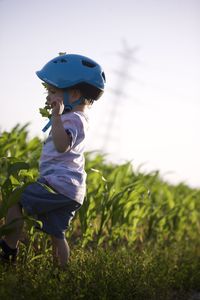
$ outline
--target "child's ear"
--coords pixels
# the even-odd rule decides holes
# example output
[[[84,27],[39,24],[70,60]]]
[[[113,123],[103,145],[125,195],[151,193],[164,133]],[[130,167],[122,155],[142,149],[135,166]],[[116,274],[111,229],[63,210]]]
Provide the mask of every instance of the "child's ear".
[[[74,89],[73,92],[73,97],[77,99],[81,97],[81,94],[79,89]]]

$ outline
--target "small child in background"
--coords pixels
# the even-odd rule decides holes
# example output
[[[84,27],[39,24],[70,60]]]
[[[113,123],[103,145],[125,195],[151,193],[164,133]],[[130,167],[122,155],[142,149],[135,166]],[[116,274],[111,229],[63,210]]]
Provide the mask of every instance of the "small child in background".
[[[0,241],[1,257],[4,261],[15,261],[17,256],[18,250],[19,238],[23,229],[22,208],[30,215],[42,222],[42,230],[51,236],[54,261],[64,267],[68,261],[69,255],[69,247],[65,236],[65,232],[76,211],[80,208],[83,203],[86,191],[86,174],[84,168],[84,143],[85,137],[88,127],[88,118],[86,114],[87,107],[100,98],[104,91],[105,79],[105,75],[99,64],[85,56],[73,54],[65,54],[54,58],[47,63],[40,71],[36,72],[37,76],[43,81],[48,92],[47,101],[48,106],[51,107],[51,119],[43,131],[51,126],[51,131],[43,147],[40,162],[40,177],[37,182],[29,185],[24,191],[19,202],[9,209],[6,220],[6,224],[10,224],[15,219],[19,219],[11,225],[13,230]],[[48,191],[43,184],[49,186],[54,192]]]

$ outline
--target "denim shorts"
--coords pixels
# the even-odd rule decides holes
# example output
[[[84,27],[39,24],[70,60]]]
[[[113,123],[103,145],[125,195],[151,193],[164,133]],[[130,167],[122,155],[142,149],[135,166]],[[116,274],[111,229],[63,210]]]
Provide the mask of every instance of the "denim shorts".
[[[67,197],[54,191],[54,192],[49,191],[43,184],[48,185],[44,178],[40,178],[38,181],[27,186],[22,194],[20,201],[21,205],[27,213],[29,215],[33,216],[37,220],[42,221],[42,226],[41,230],[49,234],[61,239],[65,239],[65,230],[69,227],[70,223],[76,212],[82,205],[77,202]],[[38,225],[35,227],[39,229]]]

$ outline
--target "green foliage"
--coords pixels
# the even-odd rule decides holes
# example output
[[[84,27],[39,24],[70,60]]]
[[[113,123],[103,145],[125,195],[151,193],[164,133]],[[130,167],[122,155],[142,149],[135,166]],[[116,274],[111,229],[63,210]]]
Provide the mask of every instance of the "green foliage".
[[[200,231],[200,190],[191,188],[182,183],[175,186],[168,184],[161,179],[158,171],[153,172],[148,174],[144,174],[135,169],[130,162],[121,165],[109,164],[101,153],[86,153],[87,191],[87,195],[83,205],[77,214],[73,223],[72,228],[67,234],[72,240],[81,241],[81,246],[106,244],[113,245],[124,243],[128,245],[138,244],[140,246],[149,243],[167,244],[187,240],[194,242],[198,239]],[[2,205],[0,216],[2,218],[11,204],[16,202],[24,188],[27,184],[35,180],[38,176],[38,164],[41,148],[41,142],[38,138],[28,139],[27,125],[23,126],[17,125],[9,132],[2,132],[0,140],[0,164],[1,168],[0,181]]]
[[[51,106],[50,106],[46,104],[44,108],[39,108],[39,111],[42,117],[49,118],[51,117]]]
[[[39,108],[39,113],[40,113],[42,117],[49,118],[51,118],[51,109],[52,109],[51,105],[50,105],[46,102],[44,107],[43,108]],[[44,87],[46,92],[48,92],[48,84],[44,82],[42,82],[43,87]]]
[[[106,163],[103,156],[99,154],[87,153],[86,158],[86,164],[88,177],[87,198],[79,212],[74,227],[76,233],[76,228],[80,227],[82,235],[82,245],[107,243],[111,245],[121,244],[122,241],[129,245],[137,243],[138,244],[154,243],[167,244],[173,242],[187,240],[196,241],[200,232],[200,190],[192,189],[182,183],[175,186],[168,184],[161,179],[158,172],[153,172],[149,174],[143,174],[134,169],[129,162],[119,166]]]
[[[33,182],[38,174],[38,160],[40,153],[41,147],[41,143],[38,138],[34,138],[29,141],[27,139],[28,133],[26,129],[28,125],[27,123],[25,126],[18,125],[13,128],[11,132],[2,132],[0,139],[0,154],[2,155],[0,158],[0,167],[1,171],[0,176],[0,224],[3,224],[3,220],[6,215],[9,208],[10,207],[19,201],[22,193],[26,186]],[[10,231],[9,226],[3,225],[0,229],[0,236],[5,234]]]
[[[145,174],[135,169],[129,161],[121,165],[117,165],[106,162],[106,157],[99,153],[86,153],[87,195],[83,205],[76,215],[69,230],[66,234],[73,246],[82,246],[75,253],[67,273],[61,274],[58,280],[57,275],[60,271],[51,271],[50,258],[51,246],[47,236],[35,230],[35,220],[25,215],[27,234],[20,246],[20,255],[19,260],[24,267],[21,271],[17,270],[16,277],[10,272],[7,278],[3,269],[1,280],[4,286],[0,293],[1,299],[8,299],[17,286],[18,295],[23,292],[24,298],[37,299],[38,291],[42,292],[41,300],[49,295],[54,295],[54,299],[65,299],[63,292],[67,290],[70,299],[83,299],[88,292],[88,299],[173,299],[184,299],[185,291],[198,288],[200,280],[199,268],[200,246],[199,240],[200,228],[200,190],[191,188],[183,183],[172,185],[162,180],[158,171]],[[9,132],[2,132],[0,139],[0,225],[0,235],[6,234],[11,229],[4,225],[4,221],[8,208],[19,200],[24,188],[38,177],[38,165],[42,144],[38,137],[28,140],[27,125],[23,126],[18,125]],[[44,288],[43,282],[50,282],[50,288]],[[23,272],[28,275],[27,279],[20,281],[23,276]],[[176,297],[176,290],[181,294],[180,298]],[[8,289],[8,281],[11,282],[12,288]],[[113,249],[108,254],[104,249]],[[186,287],[183,294],[183,286]]]
[[[72,254],[67,270],[63,271],[49,264],[50,257],[50,253],[46,252],[42,257],[41,253],[41,248],[35,258],[29,261],[23,261],[20,255],[20,264],[13,270],[6,270],[6,268],[0,265],[0,280],[1,284],[0,295],[0,299],[52,299],[57,300],[64,299],[79,300],[77,299],[100,300],[104,299],[129,300],[161,300],[185,300],[192,299],[193,291],[199,289],[200,264],[198,259],[194,256],[193,247],[188,251],[178,245],[177,249],[173,247],[167,249],[152,249],[148,247],[143,251],[139,251],[133,247],[123,247],[116,249],[105,249],[101,248],[86,250],[87,249],[74,248]]]

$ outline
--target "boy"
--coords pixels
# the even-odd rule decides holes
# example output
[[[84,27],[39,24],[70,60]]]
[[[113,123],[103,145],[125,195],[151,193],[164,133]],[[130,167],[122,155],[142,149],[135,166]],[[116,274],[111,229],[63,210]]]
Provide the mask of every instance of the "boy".
[[[84,140],[88,125],[88,119],[85,112],[88,105],[99,99],[103,93],[105,82],[105,75],[101,67],[94,61],[84,56],[73,54],[67,54],[56,57],[48,62],[40,71],[36,72],[37,76],[44,82],[48,92],[47,103],[52,108],[51,118],[50,122],[45,126],[44,130],[51,126],[51,130],[48,139],[44,145],[40,161],[40,177],[37,182],[28,186],[23,193],[20,202],[9,209],[6,220],[7,225],[15,219],[19,219],[12,225],[13,231],[1,240],[0,239],[1,258],[7,261],[11,260],[14,262],[17,256],[19,239],[23,225],[22,212],[22,208],[29,214],[43,222],[42,230],[51,235],[54,261],[57,261],[63,268],[66,264],[69,257],[69,247],[65,237],[65,232],[76,211],[80,208],[84,200],[86,188],[85,184],[86,180],[86,174],[84,170]],[[45,188],[43,184],[48,186],[56,192],[52,194]]]

